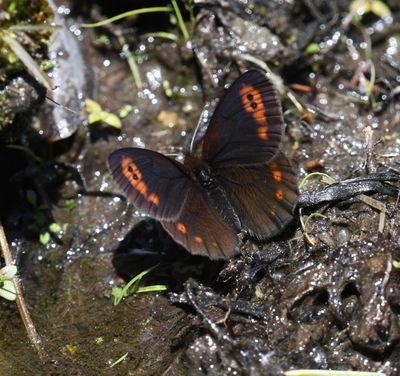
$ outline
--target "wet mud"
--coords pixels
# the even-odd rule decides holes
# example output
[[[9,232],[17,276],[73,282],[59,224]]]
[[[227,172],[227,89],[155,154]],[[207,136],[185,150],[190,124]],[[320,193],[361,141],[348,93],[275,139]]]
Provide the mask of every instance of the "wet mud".
[[[56,23],[61,25],[48,49],[55,91],[46,93],[28,72],[18,73],[0,86],[0,104],[13,121],[0,134],[0,165],[2,188],[0,217],[17,265],[28,307],[48,358],[42,365],[28,340],[15,303],[0,299],[0,365],[2,375],[281,375],[289,369],[333,369],[383,372],[387,376],[399,375],[400,255],[400,216],[399,212],[400,138],[400,8],[396,1],[387,1],[381,13],[353,8],[355,1],[198,1],[179,3],[189,35],[186,40],[172,12],[136,15],[99,28],[82,28],[81,23],[97,22],[128,10],[120,5],[87,2],[54,5]],[[158,151],[181,160],[205,105],[215,106],[215,101],[241,72],[251,69],[268,70],[282,101],[286,126],[282,151],[292,160],[299,182],[312,171],[327,174],[330,180],[318,175],[308,178],[300,189],[299,205],[293,222],[276,238],[266,243],[245,242],[238,257],[220,262],[190,254],[174,242],[156,221],[144,218],[122,195],[107,168],[107,156],[117,148],[135,146]],[[131,295],[114,307],[110,290],[158,263],[141,284],[168,284],[168,292]],[[116,114],[130,106],[119,130],[104,123],[89,124],[84,109],[85,98],[97,101],[104,111]],[[143,86],[133,79],[126,54],[134,56]],[[174,41],[149,34],[161,31],[172,33]],[[48,230],[53,223],[60,225],[60,232]],[[138,8],[148,6],[148,1],[130,5]],[[127,353],[122,363],[109,367]],[[170,6],[169,1],[151,5]],[[49,233],[46,243],[41,235]]]

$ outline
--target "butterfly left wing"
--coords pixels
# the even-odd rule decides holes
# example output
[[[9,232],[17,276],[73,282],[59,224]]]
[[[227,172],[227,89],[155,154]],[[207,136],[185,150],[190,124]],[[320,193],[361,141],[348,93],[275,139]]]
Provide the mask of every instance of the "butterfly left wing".
[[[230,202],[234,208],[241,222],[242,228],[252,237],[261,240],[268,239],[280,233],[283,229],[293,217],[293,212],[296,205],[298,193],[296,179],[289,161],[280,151],[270,163],[253,166],[246,166],[226,167],[213,170],[216,178],[225,191]]]
[[[163,226],[177,242],[181,244],[194,254],[205,255],[213,259],[217,259],[230,257],[238,251],[238,244],[239,240],[236,233],[223,219],[205,192],[190,178],[189,173],[184,166],[173,160],[151,150],[136,148],[125,148],[113,152],[109,158],[109,165],[114,178],[124,192],[137,208],[145,214],[159,220]]]
[[[109,166],[115,180],[123,191],[136,207],[143,213],[159,220],[165,219],[172,220],[178,216],[187,198],[187,196],[195,184],[185,170],[185,167],[177,162],[161,154],[150,150],[138,148],[125,148],[114,151],[109,157]]]
[[[171,236],[193,254],[208,256],[212,259],[218,259],[231,257],[239,251],[239,239],[236,233],[224,220],[209,198],[207,194],[200,189],[197,185],[190,192],[179,216],[175,221],[161,221],[162,225]]]

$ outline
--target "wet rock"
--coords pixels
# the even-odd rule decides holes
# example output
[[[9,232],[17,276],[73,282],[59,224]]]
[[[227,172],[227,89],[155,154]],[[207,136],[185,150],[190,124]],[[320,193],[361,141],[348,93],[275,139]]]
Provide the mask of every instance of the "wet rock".
[[[20,137],[23,132],[25,132],[30,121],[30,117],[39,104],[43,102],[44,100],[45,91],[37,85],[32,84],[32,80],[28,81],[24,77],[19,77],[14,79],[0,91],[0,105],[1,109],[0,130],[0,143],[11,143]],[[15,129],[10,125],[15,124]]]
[[[249,20],[246,20],[231,12],[214,12],[207,10],[203,10],[198,21],[195,36],[192,41],[196,55],[202,69],[202,75],[207,81],[204,82],[206,94],[210,88],[217,85],[220,78],[223,73],[223,67],[231,61],[235,61],[240,65],[244,65],[246,61],[250,61],[253,59],[261,65],[268,63],[274,64],[279,61],[285,61],[288,63],[294,59],[295,54],[290,49],[286,48],[278,36],[274,35],[268,28],[261,26]]]
[[[77,129],[83,125],[84,119],[82,112],[83,108],[84,99],[91,96],[91,92],[90,88],[92,80],[90,76],[91,71],[87,67],[86,63],[81,50],[82,46],[77,39],[81,34],[80,30],[71,22],[63,18],[63,13],[67,8],[61,6],[58,10],[55,4],[51,1],[55,14],[55,21],[60,27],[56,29],[52,37],[48,52],[50,61],[52,65],[50,76],[54,89],[47,95],[55,102],[47,101],[41,112],[41,133],[45,138],[51,142],[62,140],[69,137],[77,131]]]

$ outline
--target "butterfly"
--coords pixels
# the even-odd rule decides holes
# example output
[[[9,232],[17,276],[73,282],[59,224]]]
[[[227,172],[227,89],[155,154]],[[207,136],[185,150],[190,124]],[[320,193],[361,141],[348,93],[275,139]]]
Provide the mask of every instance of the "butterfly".
[[[162,226],[175,240],[193,254],[205,255],[213,259],[228,258],[238,253],[244,234],[256,240],[263,241],[278,235],[292,219],[298,196],[296,178],[289,161],[280,149],[284,125],[281,105],[272,84],[263,73],[251,69],[240,76],[229,88],[217,105],[204,136],[200,155],[186,153],[183,164],[158,152],[139,148],[125,148],[114,151],[109,157],[109,166],[115,180],[126,195],[141,212],[161,222]]]

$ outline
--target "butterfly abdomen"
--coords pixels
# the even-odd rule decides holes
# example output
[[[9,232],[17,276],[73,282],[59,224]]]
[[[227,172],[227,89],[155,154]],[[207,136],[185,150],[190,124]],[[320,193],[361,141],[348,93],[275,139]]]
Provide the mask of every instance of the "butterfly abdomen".
[[[232,205],[225,192],[219,185],[220,184],[215,183],[215,185],[213,189],[209,191],[209,196],[212,201],[219,211],[225,222],[231,226],[238,233],[241,231],[242,225],[239,217],[236,211]]]
[[[240,232],[242,226],[239,217],[223,189],[218,182],[218,178],[214,176],[213,172],[205,161],[189,155],[185,159],[185,166],[190,172],[191,170],[192,177],[201,187],[206,196],[211,200],[221,216],[228,225],[238,232]]]

